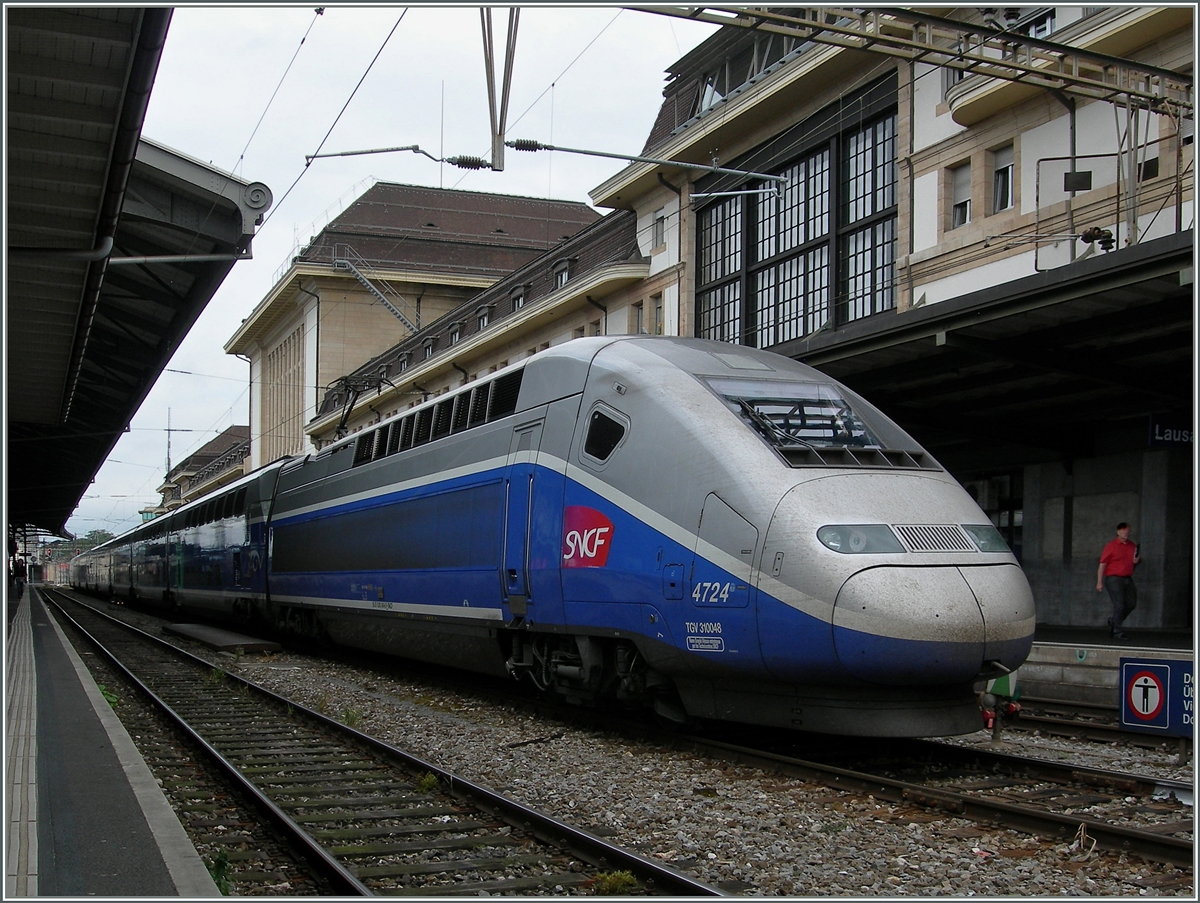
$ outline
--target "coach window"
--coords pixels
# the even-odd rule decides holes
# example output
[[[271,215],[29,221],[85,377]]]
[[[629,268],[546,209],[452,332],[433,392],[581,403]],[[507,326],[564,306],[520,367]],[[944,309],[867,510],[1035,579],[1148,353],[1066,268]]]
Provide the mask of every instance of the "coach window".
[[[605,464],[622,442],[627,432],[628,422],[624,416],[606,406],[593,409],[588,422],[588,429],[583,448],[584,458],[601,465]]]

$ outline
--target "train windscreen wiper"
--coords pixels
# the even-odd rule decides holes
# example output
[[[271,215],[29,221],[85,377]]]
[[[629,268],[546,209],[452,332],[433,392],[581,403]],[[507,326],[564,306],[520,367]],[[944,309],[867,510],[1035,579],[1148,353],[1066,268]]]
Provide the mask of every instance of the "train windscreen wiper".
[[[745,399],[735,399],[748,420],[769,440],[788,445],[795,444],[813,448],[812,444],[790,433],[761,412],[752,404]]]

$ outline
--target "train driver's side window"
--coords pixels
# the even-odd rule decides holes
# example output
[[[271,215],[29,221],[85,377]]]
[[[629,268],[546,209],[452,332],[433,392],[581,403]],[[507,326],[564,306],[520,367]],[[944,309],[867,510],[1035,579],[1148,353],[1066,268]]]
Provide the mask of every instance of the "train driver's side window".
[[[628,429],[628,424],[624,417],[611,409],[595,408],[589,418],[587,432],[583,448],[584,458],[601,465],[606,463],[624,439]]]

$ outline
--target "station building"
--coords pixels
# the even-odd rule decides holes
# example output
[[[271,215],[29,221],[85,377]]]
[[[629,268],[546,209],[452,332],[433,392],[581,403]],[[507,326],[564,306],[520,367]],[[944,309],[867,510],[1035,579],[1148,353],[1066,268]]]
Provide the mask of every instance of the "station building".
[[[245,425],[231,425],[168,470],[163,482],[157,490],[160,494],[160,503],[140,512],[144,521],[170,512],[195,499],[216,491],[248,472],[250,445],[249,427]]]
[[[591,193],[596,205],[614,212],[365,362],[322,399],[304,429],[315,447],[555,343],[590,334],[654,333],[695,336],[765,348],[811,363],[865,395],[917,437],[974,494],[1020,558],[1034,588],[1039,623],[1051,626],[1103,626],[1110,604],[1094,590],[1099,551],[1126,520],[1142,545],[1139,606],[1130,627],[1190,630],[1193,622],[1194,162],[1192,92],[1194,24],[1191,6],[903,10],[662,11],[722,23],[722,29],[670,68],[659,117],[638,157]]]
[[[489,285],[597,219],[598,214],[585,204],[379,182],[363,193],[294,255],[271,289],[226,343],[225,352],[245,357],[250,363],[250,467],[255,468],[284,456],[312,452],[304,425],[314,417],[326,391],[369,359],[400,342]]]

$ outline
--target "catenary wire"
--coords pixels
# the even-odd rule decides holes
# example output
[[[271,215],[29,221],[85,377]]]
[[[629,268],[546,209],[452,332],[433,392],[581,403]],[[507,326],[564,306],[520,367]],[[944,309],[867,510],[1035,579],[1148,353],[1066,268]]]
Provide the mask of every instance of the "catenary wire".
[[[313,159],[321,150],[360,88],[407,13],[409,9],[405,8],[389,32],[341,109],[313,154],[308,157],[301,171],[295,180],[280,199],[268,213],[260,228],[264,227],[279,209],[310,167]]]

